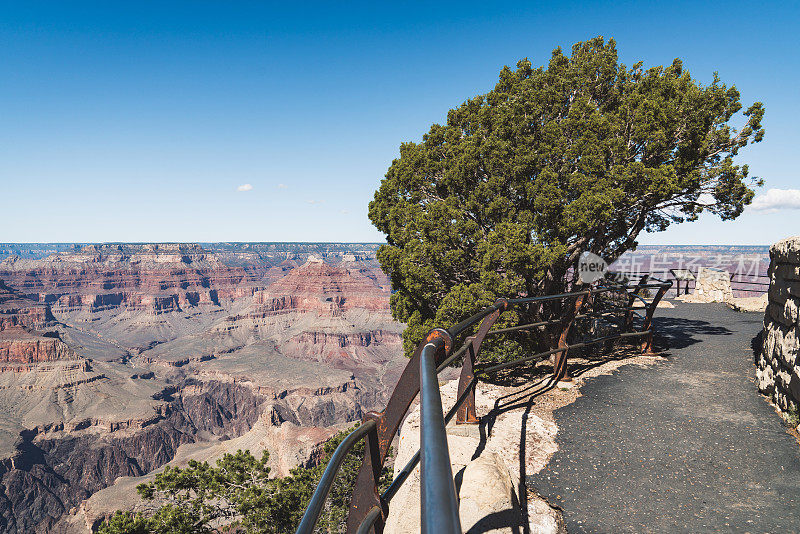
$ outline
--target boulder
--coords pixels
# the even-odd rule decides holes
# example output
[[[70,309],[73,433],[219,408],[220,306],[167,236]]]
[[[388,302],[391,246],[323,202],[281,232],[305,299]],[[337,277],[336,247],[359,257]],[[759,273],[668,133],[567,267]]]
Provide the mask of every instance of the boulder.
[[[768,304],[768,297],[766,293],[759,296],[745,297],[737,298],[739,297],[734,297],[727,302],[728,306],[736,311],[745,312],[765,312]]]
[[[524,515],[518,504],[512,480],[508,470],[503,461],[496,453],[487,453],[472,461],[464,468],[460,493],[459,513],[462,530],[469,533],[507,532],[514,528],[521,529],[524,522]]]
[[[774,262],[781,263],[787,263],[795,266],[800,265],[800,236],[794,236],[785,239],[774,244],[770,247],[770,255]]]

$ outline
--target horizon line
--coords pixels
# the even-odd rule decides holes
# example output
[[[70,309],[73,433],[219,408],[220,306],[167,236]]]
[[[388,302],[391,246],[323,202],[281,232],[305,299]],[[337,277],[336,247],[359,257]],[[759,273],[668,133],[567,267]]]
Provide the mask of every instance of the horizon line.
[[[303,241],[234,241],[230,240],[216,241],[201,241],[197,240],[179,241],[168,241],[155,240],[151,241],[6,241],[0,242],[0,246],[7,245],[132,245],[155,244],[276,244],[347,244],[351,245],[358,244],[379,245],[388,244],[384,241]],[[635,248],[648,247],[687,246],[701,247],[724,246],[749,247],[768,247],[772,244],[738,244],[716,243],[697,244],[681,243],[653,244],[641,243]],[[635,249],[628,249],[628,251],[635,251]]]

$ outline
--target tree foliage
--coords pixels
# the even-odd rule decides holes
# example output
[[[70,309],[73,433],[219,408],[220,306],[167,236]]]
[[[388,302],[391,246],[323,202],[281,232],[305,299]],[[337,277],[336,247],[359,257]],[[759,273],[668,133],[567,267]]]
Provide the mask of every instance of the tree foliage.
[[[390,277],[394,291],[391,303],[393,316],[408,325],[403,337],[409,353],[432,326],[448,326],[499,298],[557,292],[575,282],[568,275],[583,251],[595,252],[611,262],[636,245],[641,232],[663,231],[672,223],[695,220],[705,210],[726,219],[735,219],[753,198],[752,184],[761,182],[748,176],[748,166],[733,163],[740,149],[763,138],[763,106],[758,101],[734,119],[742,107],[738,90],[722,83],[716,75],[708,86],[695,81],[676,58],[671,65],[645,69],[640,61],[629,68],[619,63],[615,42],[600,37],[573,45],[571,57],[556,48],[547,67],[534,68],[528,59],[518,62],[515,71],[505,66],[494,89],[449,111],[445,125],[433,124],[420,143],[404,142],[369,207],[369,216],[388,241],[377,253],[381,266]],[[498,339],[502,353],[512,357],[520,350],[521,336]],[[731,125],[732,120],[741,122],[739,130]]]
[[[350,431],[338,433],[323,445],[323,461],[311,468],[299,467],[292,469],[288,477],[270,479],[269,454],[266,450],[258,460],[250,452],[240,450],[233,454],[225,454],[213,467],[206,462],[190,461],[185,468],[167,466],[152,482],[140,484],[136,489],[143,499],[160,503],[155,512],[149,515],[119,510],[99,527],[99,534],[144,534],[237,532],[277,534],[294,533],[330,458],[338,445]],[[363,456],[363,440],[347,455],[332,487],[316,531],[327,533],[343,532],[349,507],[351,494]],[[391,483],[391,473],[384,468],[381,480],[381,491]]]

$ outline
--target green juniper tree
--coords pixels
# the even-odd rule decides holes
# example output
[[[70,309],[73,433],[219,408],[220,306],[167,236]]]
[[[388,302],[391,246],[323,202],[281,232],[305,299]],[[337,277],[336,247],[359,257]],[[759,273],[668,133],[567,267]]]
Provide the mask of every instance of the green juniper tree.
[[[739,130],[729,123],[742,108],[738,91],[715,78],[706,86],[694,81],[677,58],[671,65],[645,69],[640,61],[629,68],[619,63],[615,41],[598,38],[575,44],[569,57],[556,48],[546,68],[534,68],[526,58],[513,70],[505,66],[494,89],[449,111],[445,125],[434,124],[420,142],[404,142],[369,206],[369,217],[388,241],[377,253],[381,266],[390,277],[394,291],[391,302],[393,316],[408,325],[403,339],[408,354],[431,327],[451,325],[501,297],[561,292],[573,282],[568,275],[582,251],[591,251],[611,262],[636,245],[639,233],[665,230],[672,223],[695,220],[704,210],[734,220],[752,200],[756,179],[748,177],[748,166],[733,163],[740,148],[763,139],[763,105],[757,101],[744,112]],[[496,357],[516,357],[524,347],[525,336],[498,338],[493,351]],[[508,322],[521,318],[510,314]]]
[[[234,454],[226,454],[212,466],[205,462],[190,461],[186,468],[167,467],[150,482],[138,485],[137,490],[143,499],[160,503],[154,513],[148,514],[118,511],[100,526],[98,534],[195,534],[221,532],[237,532],[279,534],[295,532],[307,505],[335,449],[351,430],[337,434],[323,445],[323,462],[311,468],[299,467],[292,469],[287,477],[270,479],[269,454],[266,450],[258,460],[248,451],[238,451]],[[347,455],[332,487],[317,526],[317,533],[343,533],[349,507],[351,494],[363,456],[362,440]],[[381,478],[381,492],[391,483],[391,473],[384,467]]]

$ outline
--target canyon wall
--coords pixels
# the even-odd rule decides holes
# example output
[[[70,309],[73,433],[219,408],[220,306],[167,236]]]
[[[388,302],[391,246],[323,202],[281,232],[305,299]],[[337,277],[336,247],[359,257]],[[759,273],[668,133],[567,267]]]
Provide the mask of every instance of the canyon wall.
[[[0,529],[4,532],[47,532],[65,515],[99,490],[113,485],[119,477],[141,477],[172,460],[182,445],[203,443],[205,439],[217,436],[213,442],[220,443],[247,434],[261,418],[261,435],[268,436],[275,430],[283,428],[286,421],[292,421],[288,427],[328,427],[340,421],[360,418],[362,413],[357,392],[347,394],[346,388],[329,391],[310,392],[306,388],[265,393],[251,386],[231,383],[191,381],[179,388],[179,393],[158,408],[150,419],[111,423],[100,420],[87,421],[73,428],[40,426],[21,433],[12,456],[0,462]],[[284,433],[283,448],[274,447],[271,451],[278,466],[287,465],[280,473],[304,460],[294,449],[303,447],[304,438],[293,444]],[[128,502],[117,502],[118,508],[125,508],[140,499],[133,490]],[[113,514],[114,508],[96,515],[95,520]],[[330,436],[329,432],[320,435],[320,439]]]
[[[53,322],[54,318],[49,305],[26,297],[8,286],[0,278],[0,331],[17,327],[30,328],[42,327]]]
[[[42,257],[23,249],[0,264],[0,532],[85,532],[118,508],[135,508],[138,497],[131,481],[145,478],[168,462],[179,465],[189,458],[210,459],[237,448],[270,449],[274,472],[282,475],[295,465],[313,461],[323,440],[367,411],[381,408],[404,366],[399,325],[390,318],[388,282],[369,247],[329,244],[217,244],[213,250],[194,244],[112,244],[65,247]]]
[[[759,390],[769,397],[782,411],[797,415],[800,404],[800,360],[797,355],[800,350],[800,235],[775,243],[770,249],[771,260],[769,270],[770,279],[769,302],[765,315],[761,350],[757,357],[757,377]]]
[[[243,296],[249,290],[250,295],[259,285],[253,275],[243,268],[227,266],[212,253],[195,244],[118,244],[88,245],[76,251],[57,253],[38,260],[12,256],[0,262],[0,278],[20,293],[44,303],[50,303],[53,309],[63,313],[81,311],[88,313],[117,308],[147,311],[154,314],[181,310],[203,304],[219,304],[219,299],[231,299]]]

